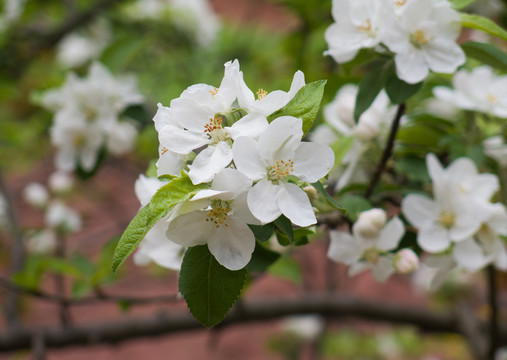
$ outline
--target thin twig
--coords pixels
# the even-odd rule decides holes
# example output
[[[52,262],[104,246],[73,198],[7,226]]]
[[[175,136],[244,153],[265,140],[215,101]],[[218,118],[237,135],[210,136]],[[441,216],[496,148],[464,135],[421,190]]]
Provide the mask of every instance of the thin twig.
[[[403,103],[398,106],[397,112],[393,121],[387,142],[384,151],[380,160],[365,191],[364,196],[367,199],[369,199],[373,193],[374,189],[379,181],[381,176],[385,169],[387,163],[392,154],[394,143],[399,126],[401,118],[405,112],[405,104]]]
[[[490,310],[489,315],[489,334],[488,355],[488,359],[494,359],[496,351],[498,347],[499,337],[498,310],[497,295],[496,274],[496,270],[494,265],[489,265],[487,269],[488,287],[488,301]]]

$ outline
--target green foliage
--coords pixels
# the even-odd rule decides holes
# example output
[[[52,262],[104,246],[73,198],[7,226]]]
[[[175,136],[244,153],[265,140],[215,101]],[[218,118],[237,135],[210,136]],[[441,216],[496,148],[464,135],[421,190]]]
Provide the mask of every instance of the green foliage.
[[[318,181],[310,185],[315,186],[315,188],[326,200],[332,207],[338,210],[344,214],[345,214],[347,210],[340,206],[340,205],[326,190],[323,185],[320,181]]]
[[[297,285],[301,284],[302,280],[302,273],[300,265],[294,260],[286,256],[282,256],[271,266],[269,267],[268,272],[272,275],[283,278]]]
[[[501,39],[507,42],[507,31],[503,29],[490,19],[474,14],[460,13],[461,21],[462,26],[473,29],[479,30],[488,33]]]
[[[254,252],[253,251],[252,257],[246,268],[250,272],[263,272],[267,270],[273,263],[279,259],[280,254],[271,250],[266,247],[261,243],[257,240]]]
[[[147,205],[143,207],[130,223],[121,237],[114,253],[113,262],[113,273],[116,273],[117,269],[136,248],[147,232],[177,204],[188,199],[198,191],[206,187],[202,185],[194,186],[188,176],[183,174],[182,176],[173,180],[160,188]]]
[[[294,232],[291,221],[283,215],[282,215],[274,221],[275,226],[276,224],[277,231],[277,235],[281,233],[282,234],[289,240],[289,244],[294,242]]]
[[[496,68],[504,72],[507,72],[507,54],[491,44],[476,42],[466,42],[461,44],[461,46],[465,52],[467,57],[471,57],[476,59],[485,64]]]
[[[181,268],[179,280],[179,290],[184,297],[193,316],[204,325],[208,327],[212,327],[221,321],[238,298],[245,283],[247,272],[246,268],[236,271],[232,271],[219,264],[209,251],[207,245],[203,245],[190,248],[186,251]]]
[[[340,201],[347,210],[347,216],[351,221],[355,222],[358,218],[360,213],[367,210],[371,209],[373,207],[371,203],[362,196],[354,195],[346,195],[341,197]]]
[[[477,0],[451,0],[452,5],[454,9],[459,10],[464,8],[475,2]]]
[[[335,156],[335,162],[333,167],[333,171],[334,170],[341,165],[343,159],[349,151],[351,148],[355,140],[353,136],[342,136],[332,144],[330,146]]]
[[[312,126],[320,106],[324,92],[324,88],[327,80],[320,80],[307,84],[297,92],[293,99],[285,106],[281,109],[268,116],[268,121],[272,121],[276,118],[282,116],[291,116],[303,119],[303,131],[305,135],[308,132]]]
[[[390,74],[391,70],[390,71],[391,64],[388,62],[370,71],[362,80],[359,84],[359,87],[354,110],[354,119],[357,123],[362,114],[370,107],[379,93],[385,85],[385,83]]]
[[[393,72],[387,79],[385,86],[386,93],[393,104],[401,104],[414,95],[419,91],[422,86],[423,82],[418,83],[414,84],[409,84],[399,79],[395,73]]]
[[[248,225],[254,234],[255,238],[260,241],[264,242],[269,240],[273,234],[275,229],[274,228],[274,224],[272,223],[267,223],[269,224],[261,225],[252,225],[250,224]]]

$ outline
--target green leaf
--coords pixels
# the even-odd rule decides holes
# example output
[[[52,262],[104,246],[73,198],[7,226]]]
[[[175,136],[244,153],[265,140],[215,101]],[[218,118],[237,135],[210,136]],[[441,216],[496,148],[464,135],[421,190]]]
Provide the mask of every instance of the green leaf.
[[[344,214],[348,211],[342,207],[325,189],[323,185],[320,181],[318,181],[312,184],[311,184],[319,193],[323,195],[326,200],[330,205]]]
[[[297,285],[301,284],[302,278],[302,272],[300,267],[298,263],[294,260],[288,257],[283,256],[279,258],[269,269],[269,273],[275,276],[283,278],[288,280],[292,282]]]
[[[130,37],[124,37],[113,44],[104,51],[101,57],[101,62],[113,71],[119,71],[125,68],[143,48],[146,42],[146,37],[141,37],[137,39],[134,39]]]
[[[147,232],[177,204],[188,199],[206,186],[202,185],[194,186],[188,176],[182,174],[182,177],[173,180],[160,188],[147,205],[142,208],[130,223],[122,235],[115,250],[113,258],[113,273],[115,273],[119,267],[125,260],[136,248]]]
[[[459,10],[464,8],[475,2],[477,0],[451,0],[452,5],[455,10]]]
[[[462,26],[465,27],[474,29],[479,30],[500,38],[507,42],[507,31],[503,29],[493,21],[489,19],[476,14],[460,13],[461,21]]]
[[[385,86],[386,93],[393,104],[400,104],[404,102],[418,92],[424,82],[420,82],[415,84],[409,84],[398,78],[396,74],[392,73],[387,80]]]
[[[354,119],[357,123],[362,114],[368,109],[384,86],[389,75],[393,71],[391,62],[388,62],[368,73],[359,84],[358,94],[357,94],[354,112]]]
[[[146,110],[143,105],[131,105],[125,109],[121,115],[123,117],[127,117],[136,121],[142,124],[147,124],[151,122],[151,118],[147,111]]]
[[[257,241],[256,246],[251,259],[246,268],[248,271],[263,272],[267,270],[275,261],[277,261],[280,256],[280,254],[271,250],[267,248],[261,243]]]
[[[318,112],[323,95],[325,86],[327,80],[319,80],[308,84],[307,84],[297,92],[293,99],[285,106],[282,109],[278,110],[267,117],[268,121],[270,122],[281,116],[291,116],[303,119],[303,131],[305,135],[309,131]]]
[[[461,46],[468,57],[474,58],[480,61],[485,64],[489,65],[498,69],[502,71],[507,72],[507,54],[493,45],[485,43],[477,42],[466,42],[461,44]]]
[[[315,229],[316,228],[313,227],[309,228],[298,228],[294,230],[294,245],[299,246],[305,245],[309,243],[309,239],[308,237],[315,234]]]
[[[238,298],[245,283],[247,272],[246,268],[236,271],[232,271],[219,264],[209,251],[207,245],[192,247],[187,250],[184,256],[179,278],[179,290],[185,299],[190,310],[193,316],[204,325],[208,327],[212,327],[221,321]]]
[[[293,242],[294,238],[294,236],[292,224],[290,220],[283,215],[282,215],[274,221],[274,223],[281,232],[286,236],[287,236],[290,241]]]
[[[260,241],[264,242],[269,240],[273,234],[274,232],[274,227],[273,223],[269,223],[265,225],[252,225],[250,224],[248,225],[254,234],[255,238]]]
[[[335,157],[335,161],[334,165],[333,170],[340,166],[343,159],[347,153],[348,153],[352,146],[355,140],[353,136],[344,137],[342,136],[332,144],[330,146],[334,153]]]
[[[347,217],[354,222],[358,219],[360,213],[364,211],[368,210],[372,208],[372,204],[362,196],[354,195],[346,195],[341,198],[341,202],[347,210]]]

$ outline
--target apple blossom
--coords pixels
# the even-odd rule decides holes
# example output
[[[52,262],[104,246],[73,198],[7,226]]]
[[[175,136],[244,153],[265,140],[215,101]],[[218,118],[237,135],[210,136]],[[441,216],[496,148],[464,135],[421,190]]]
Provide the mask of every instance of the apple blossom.
[[[239,270],[246,266],[255,247],[255,237],[247,224],[259,225],[259,221],[251,213],[246,200],[248,190],[252,187],[252,181],[235,169],[227,168],[219,172],[214,178],[210,189],[201,190],[190,200],[182,205],[186,210],[175,209],[175,213],[169,220],[167,235],[171,240],[185,247],[207,244],[210,252],[220,264],[231,270]]]
[[[82,221],[80,215],[74,210],[59,201],[52,201],[48,206],[45,217],[45,220],[48,226],[54,229],[63,233],[77,232],[81,229],[82,225]]]
[[[379,281],[385,281],[395,270],[393,263],[396,255],[389,253],[397,247],[405,231],[403,223],[396,216],[386,223],[386,215],[384,211],[380,209],[373,209],[362,213],[352,229],[352,234],[342,231],[330,231],[330,246],[328,250],[328,257],[335,261],[349,265],[349,275],[354,275],[371,268],[373,277]]]
[[[436,72],[447,73],[453,73],[466,59],[463,51],[456,42],[460,32],[461,21],[458,13],[452,9],[450,2],[438,0],[411,0],[405,4],[398,17],[394,17],[392,21],[386,22],[385,30],[383,34],[382,41],[395,55],[396,72],[398,77],[408,83],[414,84],[423,81],[431,70]]]
[[[27,249],[31,252],[45,254],[49,254],[53,252],[57,244],[57,240],[56,235],[52,229],[43,229],[28,237],[26,241],[26,245]]]
[[[433,91],[436,97],[453,105],[461,109],[478,111],[502,118],[507,118],[507,75],[496,75],[491,67],[484,65],[475,68],[470,72],[463,70],[458,71],[453,78],[453,85],[454,89],[439,86],[434,88]]]
[[[36,207],[41,208],[45,207],[49,199],[49,195],[47,190],[44,185],[39,183],[33,182],[26,186],[23,192],[24,198],[29,205]]]
[[[407,274],[412,272],[416,270],[419,266],[419,259],[417,255],[412,249],[404,248],[397,252],[395,256],[393,265],[395,269],[395,271],[401,274]]]
[[[48,181],[48,187],[55,193],[64,193],[68,192],[72,189],[73,185],[73,179],[70,174],[62,171],[56,171],[49,176]]]
[[[496,136],[492,136],[484,140],[483,143],[484,153],[492,158],[497,161],[499,165],[503,167],[507,167],[507,145],[502,135],[498,135]]]
[[[238,170],[254,181],[258,181],[248,193],[248,205],[253,215],[263,223],[268,223],[273,221],[283,214],[298,226],[307,226],[317,223],[310,201],[304,191],[297,185],[288,181],[288,176],[293,175],[305,182],[312,183],[317,181],[328,173],[334,165],[334,154],[328,146],[316,143],[300,142],[303,135],[302,126],[302,120],[288,116],[282,116],[272,121],[256,141],[248,137],[239,137],[233,145],[234,162]]]

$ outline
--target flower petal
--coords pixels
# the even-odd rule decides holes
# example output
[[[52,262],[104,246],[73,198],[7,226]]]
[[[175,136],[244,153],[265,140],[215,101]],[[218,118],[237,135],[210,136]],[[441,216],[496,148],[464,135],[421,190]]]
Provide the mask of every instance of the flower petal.
[[[426,251],[430,253],[438,253],[443,251],[447,249],[450,245],[450,241],[448,236],[448,232],[444,227],[434,224],[420,229],[417,237],[417,241],[421,248]]]
[[[212,223],[206,221],[207,212],[201,211],[194,211],[180,216],[169,222],[166,235],[170,239],[174,242],[183,246],[188,247],[206,244],[210,231],[213,227]]]
[[[222,191],[228,191],[234,196],[230,199],[222,199],[225,200],[230,200],[235,197],[242,193],[247,191],[251,188],[252,184],[252,180],[247,177],[239,171],[231,168],[225,168],[218,173],[213,180],[212,185],[212,189]]]
[[[491,259],[491,258],[484,255],[481,247],[471,238],[466,240],[455,244],[453,251],[453,256],[456,262],[463,267],[473,272],[477,271],[486,265]]]
[[[289,116],[282,116],[272,121],[264,132],[259,136],[258,147],[259,153],[270,162],[274,160],[286,160],[293,157],[296,149],[300,143],[303,135],[302,126],[302,120],[300,119]]]
[[[395,217],[389,221],[380,232],[379,237],[377,244],[377,248],[384,251],[388,251],[396,248],[405,232],[405,228],[402,222],[398,217]]]
[[[233,144],[233,158],[237,169],[248,177],[253,180],[258,180],[266,176],[267,172],[267,164],[263,162],[257,148],[257,142],[251,138],[245,137],[239,137]]]
[[[291,183],[281,183],[277,198],[277,203],[282,213],[294,224],[303,227],[311,225],[317,222],[313,209],[308,197],[304,191],[296,185]]]
[[[409,221],[413,225],[418,228],[422,228],[429,222],[435,220],[438,215],[438,205],[432,200],[424,196],[416,194],[410,194],[404,198],[401,205],[403,214]]]
[[[200,152],[194,160],[190,167],[189,176],[194,185],[211,181],[217,173],[226,167],[231,162],[233,157],[232,150],[226,142],[220,142],[215,146],[209,146]]]
[[[274,185],[268,179],[263,179],[256,183],[248,193],[247,200],[248,206],[255,217],[260,220],[263,224],[271,222],[278,218],[282,213],[277,202],[277,195],[279,191],[279,186]]]
[[[335,261],[350,265],[351,264],[359,260],[362,252],[362,248],[359,244],[348,232],[340,231],[330,231],[330,243],[327,255],[329,258]]]
[[[203,133],[202,134],[189,131],[183,129],[172,125],[165,125],[159,132],[159,137],[160,145],[173,152],[180,154],[189,154],[191,151],[209,143],[210,141],[207,136]]]
[[[250,260],[255,247],[255,239],[254,235],[248,226],[243,221],[231,215],[227,220],[228,227],[223,225],[213,229],[209,235],[208,248],[218,262],[225,267],[231,270],[238,270],[244,268]]]
[[[294,167],[293,174],[302,180],[311,183],[315,182],[326,175],[333,167],[335,158],[333,152],[329,146],[317,143],[303,142],[299,144],[296,150],[294,158]]]

